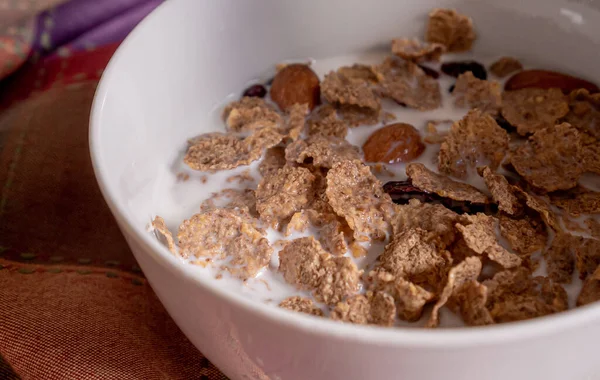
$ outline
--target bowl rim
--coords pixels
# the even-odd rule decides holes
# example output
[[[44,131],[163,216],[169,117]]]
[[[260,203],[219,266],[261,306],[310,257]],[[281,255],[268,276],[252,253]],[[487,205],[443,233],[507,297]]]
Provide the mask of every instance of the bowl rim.
[[[108,185],[108,179],[111,174],[105,168],[101,158],[101,148],[98,137],[103,126],[101,121],[105,99],[108,95],[111,79],[114,72],[119,70],[120,62],[124,54],[155,20],[161,18],[167,7],[183,6],[187,2],[181,1],[168,1],[161,4],[139,23],[120,45],[107,65],[99,82],[91,108],[89,132],[89,148],[93,168],[97,182],[105,200],[124,234],[133,239],[143,248],[144,254],[148,255],[166,270],[176,273],[220,299],[264,319],[269,322],[311,334],[321,335],[344,340],[393,347],[418,347],[427,348],[460,347],[478,345],[488,345],[548,336],[600,321],[600,302],[559,313],[530,320],[479,327],[430,329],[413,327],[396,327],[392,328],[336,322],[332,320],[290,311],[248,299],[233,291],[219,288],[213,279],[195,275],[192,266],[186,264],[171,254],[168,249],[141,227],[135,227],[137,223],[128,215],[115,190]]]

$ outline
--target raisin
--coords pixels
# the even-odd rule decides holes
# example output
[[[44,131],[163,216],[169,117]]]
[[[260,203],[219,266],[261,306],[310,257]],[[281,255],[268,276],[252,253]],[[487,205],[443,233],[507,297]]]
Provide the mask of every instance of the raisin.
[[[263,85],[259,84],[255,84],[246,89],[243,93],[244,98],[245,97],[254,97],[263,98],[266,96],[267,92],[266,88]]]
[[[426,148],[422,141],[419,132],[411,125],[404,123],[395,123],[383,127],[374,132],[368,139],[363,146],[363,151],[365,156],[365,160],[369,162],[382,162],[386,163],[409,162],[419,157]]]
[[[502,115],[498,115],[495,119],[498,125],[503,129],[510,133],[515,132],[516,132],[516,128],[505,119]]]
[[[496,204],[476,204],[466,201],[458,201],[443,197],[433,193],[429,193],[424,191],[419,188],[414,186],[410,180],[404,181],[393,181],[386,183],[383,187],[384,192],[388,193],[395,204],[407,204],[410,199],[416,199],[423,203],[439,204],[459,214],[469,214],[484,213],[488,215],[494,215],[498,212],[498,208]]]
[[[439,78],[439,74],[438,71],[435,70],[424,65],[418,65],[424,72],[426,75],[434,79],[438,79]]]
[[[483,80],[487,80],[487,72],[484,66],[479,63],[475,61],[458,61],[456,62],[448,62],[441,65],[441,71],[447,75],[454,77],[458,77],[459,75],[469,71],[471,71],[476,78]]]

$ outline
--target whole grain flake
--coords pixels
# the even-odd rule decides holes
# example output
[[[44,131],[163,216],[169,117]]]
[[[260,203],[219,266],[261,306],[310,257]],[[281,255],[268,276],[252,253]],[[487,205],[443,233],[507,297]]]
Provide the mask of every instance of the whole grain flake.
[[[311,201],[312,188],[315,177],[310,171],[305,168],[285,166],[276,172],[264,177],[259,184],[256,191],[256,207],[259,214],[262,219],[275,226],[289,218],[295,213],[299,211]]]
[[[539,130],[532,135],[525,144],[520,145],[511,153],[510,161],[515,170],[530,184],[536,188],[549,192],[559,190],[567,190],[576,186],[579,178],[583,172],[581,165],[582,156],[581,149],[581,138],[579,132],[569,124],[565,123]]]
[[[337,163],[349,160],[356,160],[360,159],[358,148],[350,144],[344,139],[334,137],[312,136],[304,140],[299,140],[287,146],[286,151],[286,160],[299,163],[311,162],[316,167],[331,168]]]
[[[163,218],[159,216],[156,216],[151,223],[151,226],[155,233],[159,241],[168,248],[171,253],[175,254],[177,253],[176,246],[171,232],[168,228]]]
[[[228,260],[223,262],[222,268],[230,272],[235,276],[244,279],[252,277],[268,264],[273,251],[263,231],[259,229],[250,221],[237,214],[233,210],[215,209],[204,213],[195,214],[192,218],[184,221],[179,228],[178,237],[180,249],[179,254],[184,257],[209,258],[216,260]]]
[[[332,311],[331,315],[331,319],[358,324],[371,324],[390,327],[394,324],[396,311],[394,300],[389,294],[381,292],[367,292],[366,295],[355,295],[343,302],[338,303]]]
[[[354,240],[367,241],[371,239],[382,240],[388,231],[389,227],[388,221],[391,210],[391,200],[388,195],[383,192],[381,183],[372,174],[370,168],[359,161],[342,161],[333,166],[327,175],[327,185],[326,194],[330,204],[335,212],[346,221],[353,231]]]
[[[279,305],[279,307],[289,310],[293,311],[321,317],[323,316],[323,312],[320,308],[315,305],[311,299],[306,298],[298,296],[294,296],[284,299]]]
[[[502,92],[499,82],[487,80],[482,80],[475,77],[472,72],[468,71],[458,76],[453,93],[452,93],[455,98],[455,106],[462,108],[467,108],[471,109],[476,108],[482,112],[492,115],[497,115],[502,105]]]
[[[314,111],[308,122],[308,135],[313,136],[317,135],[324,136],[331,136],[343,139],[345,138],[348,132],[348,124],[342,120],[338,118],[337,113],[335,108],[329,104],[325,104]]]
[[[509,123],[517,128],[517,132],[521,135],[527,135],[548,127],[554,126],[557,121],[568,113],[569,109],[567,99],[563,94],[560,89],[551,89],[525,88],[525,89],[510,91],[505,91],[502,96],[502,115]]]
[[[463,222],[456,225],[457,230],[461,233],[468,247],[480,255],[485,254],[492,260],[496,262],[505,268],[512,268],[520,266],[522,261],[521,258],[514,254],[509,252],[499,244],[495,231],[496,230],[497,220],[493,217],[479,213],[475,215],[465,215]]]
[[[415,38],[398,38],[393,40],[392,41],[392,48],[391,46],[392,53],[401,58],[406,60],[415,62],[426,61],[439,61],[442,54],[446,51],[446,47],[444,45],[437,43],[425,43]]]
[[[475,171],[476,167],[487,165],[494,171],[498,168],[509,148],[509,137],[506,131],[502,129],[492,117],[478,110],[471,110],[463,119],[453,124],[448,137],[441,145],[438,157],[438,168],[440,172],[464,179],[470,171]]]
[[[438,291],[443,281],[452,262],[449,252],[439,248],[435,241],[429,237],[430,235],[425,231],[417,228],[408,230],[394,236],[393,240],[386,246],[383,252],[379,257],[377,267],[391,273],[394,277],[403,278],[426,289],[434,292]]]
[[[434,172],[426,168],[423,164],[417,163],[413,163],[406,166],[406,173],[414,185],[424,191],[438,194],[442,197],[446,197],[458,201],[468,201],[474,203],[489,203],[488,197],[476,188],[468,184],[452,180],[451,178]]]
[[[439,323],[439,311],[461,286],[467,282],[477,280],[477,279],[481,272],[482,266],[481,260],[476,257],[469,257],[454,267],[449,270],[447,282],[438,300],[433,308],[431,316],[427,323],[427,327],[437,327]]]
[[[269,104],[263,99],[256,97],[243,97],[240,101],[236,101],[231,103],[226,106],[223,112],[223,117],[229,130],[236,132],[245,131],[251,131],[262,128],[267,127],[279,128],[282,124],[282,117],[273,106]]]
[[[353,262],[347,257],[334,257],[323,249],[320,243],[312,237],[305,237],[294,240],[287,244],[279,254],[279,270],[283,275],[286,282],[300,289],[312,291],[316,299],[329,305],[335,305],[343,299],[355,293],[358,289],[360,273]]]
[[[429,302],[434,299],[435,294],[401,277],[397,277],[386,271],[379,269],[368,273],[369,290],[376,292],[383,292],[392,296],[394,300],[398,318],[405,321],[413,322],[419,320],[422,315],[424,306]]]
[[[399,103],[408,107],[423,111],[433,110],[441,107],[441,94],[438,81],[429,76],[417,65],[408,61],[402,61],[398,59],[388,58],[382,64],[374,66],[373,69],[377,76],[383,96],[390,98]]]
[[[427,42],[443,44],[449,52],[461,52],[470,50],[476,38],[476,34],[474,30],[472,19],[465,15],[459,13],[455,10],[451,9],[441,9],[435,8],[429,14],[429,20],[425,38]]]

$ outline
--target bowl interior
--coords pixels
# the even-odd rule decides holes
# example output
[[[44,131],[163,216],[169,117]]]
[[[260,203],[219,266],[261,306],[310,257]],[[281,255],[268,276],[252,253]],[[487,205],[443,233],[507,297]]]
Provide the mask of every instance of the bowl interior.
[[[142,240],[153,239],[146,231],[147,224],[160,208],[171,207],[187,212],[187,208],[172,198],[166,207],[159,195],[160,186],[171,176],[189,137],[223,128],[217,112],[228,95],[239,93],[249,81],[270,76],[274,64],[283,60],[330,57],[343,54],[368,52],[374,49],[387,49],[391,37],[423,36],[427,14],[433,7],[453,7],[473,17],[478,35],[474,53],[514,56],[543,68],[558,70],[600,82],[600,73],[597,69],[600,11],[583,4],[551,0],[461,0],[381,0],[374,2],[342,0],[313,0],[295,1],[257,0],[251,1],[223,0],[217,1],[171,0],[143,22],[124,43],[107,68],[99,88],[92,115],[91,148],[98,177],[109,201],[122,217],[121,223],[133,228]],[[150,242],[161,255],[168,256],[168,251]]]

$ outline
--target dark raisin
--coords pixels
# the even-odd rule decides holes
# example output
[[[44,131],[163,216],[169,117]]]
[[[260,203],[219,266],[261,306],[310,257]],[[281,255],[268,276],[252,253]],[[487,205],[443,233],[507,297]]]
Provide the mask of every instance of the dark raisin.
[[[507,121],[502,115],[498,115],[495,119],[498,125],[505,130],[510,133],[515,132],[516,130],[516,128]]]
[[[450,86],[448,90],[450,92],[448,93],[453,93],[454,89],[455,89],[455,85],[454,84]]]
[[[254,97],[263,98],[266,96],[267,92],[266,88],[263,85],[259,84],[255,84],[246,89],[243,93],[244,98],[245,97]]]
[[[435,70],[424,65],[418,65],[424,72],[425,74],[434,79],[438,79],[439,78],[439,74],[438,71]]]
[[[476,78],[483,80],[487,80],[487,72],[484,66],[479,63],[475,61],[458,61],[456,62],[448,62],[441,65],[441,71],[447,75],[454,77],[458,77],[459,75],[469,71],[471,71]]]
[[[399,204],[407,204],[410,199],[416,199],[423,203],[439,204],[459,214],[469,214],[484,213],[490,215],[495,215],[498,209],[496,204],[475,204],[465,201],[458,201],[443,197],[433,193],[428,193],[413,185],[411,180],[405,181],[393,181],[386,183],[383,187],[384,192],[389,194],[394,203]]]

